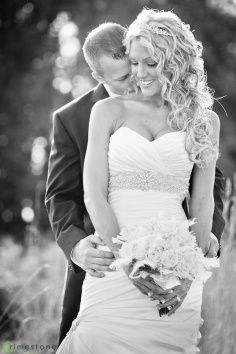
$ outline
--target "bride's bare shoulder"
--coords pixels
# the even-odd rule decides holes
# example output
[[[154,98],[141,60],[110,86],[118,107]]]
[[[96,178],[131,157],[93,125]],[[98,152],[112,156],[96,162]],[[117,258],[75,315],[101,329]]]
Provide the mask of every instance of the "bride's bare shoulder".
[[[122,115],[124,109],[124,105],[122,104],[122,100],[120,100],[119,95],[118,97],[112,98],[108,98],[101,100],[96,103],[95,104],[92,109],[90,119],[90,127],[95,125],[96,126],[100,126],[101,129],[102,127],[106,130],[110,131],[112,133],[115,129],[117,123]]]
[[[97,102],[93,107],[91,114],[91,120],[99,120],[100,123],[115,127],[120,125],[129,112],[136,107],[138,102],[140,102],[140,95],[136,94],[132,94],[128,95],[123,95],[115,97],[110,97]]]
[[[111,98],[111,97],[98,101],[93,107],[92,111],[96,113],[99,113],[106,116],[110,116],[112,113],[112,115],[117,114],[123,109],[122,101],[118,98],[121,96],[117,96],[119,97]]]

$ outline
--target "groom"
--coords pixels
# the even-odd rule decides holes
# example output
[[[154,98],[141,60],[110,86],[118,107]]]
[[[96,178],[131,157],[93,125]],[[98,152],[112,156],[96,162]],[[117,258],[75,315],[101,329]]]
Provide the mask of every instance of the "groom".
[[[52,228],[58,244],[62,249],[68,261],[67,278],[63,303],[59,343],[63,340],[79,310],[82,286],[86,270],[91,276],[100,277],[105,276],[104,272],[110,270],[109,266],[114,259],[113,253],[96,249],[96,244],[103,244],[99,237],[93,234],[94,230],[84,204],[83,195],[83,167],[86,150],[89,119],[92,107],[98,101],[105,98],[123,94],[128,88],[130,81],[130,64],[125,52],[122,42],[126,31],[125,27],[112,23],[105,23],[92,31],[86,39],[83,48],[85,58],[92,71],[92,76],[100,83],[96,87],[81,97],[74,100],[54,113],[53,118],[53,135],[50,155],[46,195],[45,201]],[[212,232],[220,239],[224,226],[222,215],[223,176],[220,170],[216,169],[216,177],[214,191],[215,207]],[[139,290],[148,295],[153,295],[162,298],[163,293],[159,287],[148,280],[135,280],[134,284]],[[218,251],[218,243],[212,235],[212,241],[209,247],[209,257]],[[185,297],[188,289],[181,285],[179,289],[183,295],[181,301]],[[186,202],[183,206],[187,214]]]

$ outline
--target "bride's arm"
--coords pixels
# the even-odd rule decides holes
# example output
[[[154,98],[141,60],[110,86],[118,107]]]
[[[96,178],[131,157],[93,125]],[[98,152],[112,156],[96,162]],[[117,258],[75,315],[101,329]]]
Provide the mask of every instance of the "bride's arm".
[[[192,226],[192,230],[196,236],[198,244],[202,249],[204,254],[208,251],[211,231],[213,218],[214,206],[214,197],[213,193],[215,176],[216,159],[209,164],[207,168],[200,168],[195,165],[194,167],[193,174],[192,192],[190,202],[189,213],[190,219],[196,218],[196,224]],[[212,119],[214,134],[214,141],[218,147],[219,143],[220,121],[218,116],[212,111]]]
[[[113,104],[111,105],[107,100],[96,103],[92,110],[90,119],[87,150],[84,165],[84,173],[83,177],[84,189],[84,198],[86,207],[96,231],[103,239],[115,256],[117,255],[117,246],[112,241],[112,237],[116,237],[119,232],[119,227],[116,218],[108,201],[108,152],[110,137],[114,131],[115,125],[115,119],[116,111]]]

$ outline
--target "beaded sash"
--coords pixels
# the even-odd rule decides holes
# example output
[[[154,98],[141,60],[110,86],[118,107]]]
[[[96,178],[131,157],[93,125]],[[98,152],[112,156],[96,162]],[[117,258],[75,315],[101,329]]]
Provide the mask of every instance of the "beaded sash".
[[[124,173],[109,177],[109,192],[116,190],[126,189],[146,191],[152,190],[157,191],[164,191],[181,195],[181,196],[185,197],[188,193],[189,181],[183,178],[181,178],[156,172],[144,171],[139,173],[129,172]]]

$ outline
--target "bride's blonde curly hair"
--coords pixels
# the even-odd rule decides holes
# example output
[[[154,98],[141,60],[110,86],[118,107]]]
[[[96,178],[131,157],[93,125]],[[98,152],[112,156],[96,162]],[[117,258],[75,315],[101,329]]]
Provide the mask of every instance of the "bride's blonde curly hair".
[[[167,122],[170,127],[175,130],[187,131],[186,145],[186,149],[189,153],[190,159],[200,167],[206,167],[210,161],[218,156],[218,148],[213,138],[212,114],[213,96],[207,84],[206,75],[204,71],[204,65],[202,57],[202,43],[196,40],[188,25],[184,24],[173,12],[167,12],[148,9],[144,9],[133,23],[129,27],[124,42],[129,54],[132,39],[139,38],[141,43],[148,49],[151,58],[157,62],[157,67],[158,79],[163,86],[161,92],[162,97],[169,105],[171,109]]]

